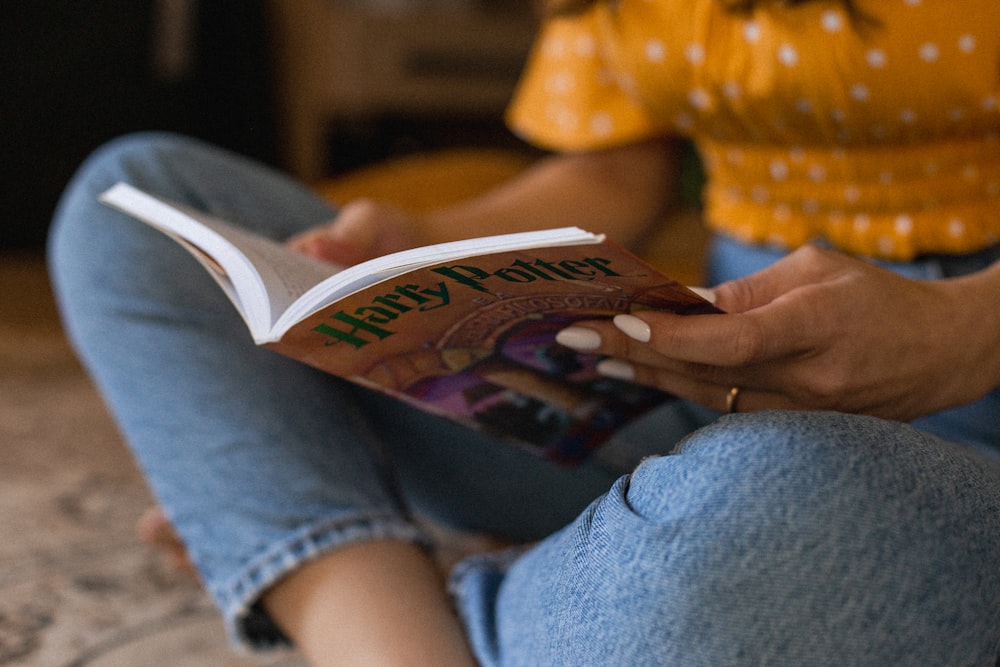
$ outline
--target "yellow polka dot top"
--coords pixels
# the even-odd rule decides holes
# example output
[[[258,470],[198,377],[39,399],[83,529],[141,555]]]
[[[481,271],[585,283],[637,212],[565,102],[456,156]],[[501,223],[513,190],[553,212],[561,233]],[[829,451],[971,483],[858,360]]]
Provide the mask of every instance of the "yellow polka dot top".
[[[1000,230],[1000,0],[859,0],[856,4],[866,19],[855,20],[834,0],[791,7],[768,3],[749,14],[732,14],[713,0],[621,0],[600,3],[580,16],[552,20],[543,27],[507,116],[512,129],[529,141],[559,151],[591,150],[664,135],[686,135],[696,142],[708,176],[704,194],[706,222],[717,230],[747,241],[794,247],[821,238],[844,250],[873,257],[907,260],[927,253],[968,253],[997,243]]]

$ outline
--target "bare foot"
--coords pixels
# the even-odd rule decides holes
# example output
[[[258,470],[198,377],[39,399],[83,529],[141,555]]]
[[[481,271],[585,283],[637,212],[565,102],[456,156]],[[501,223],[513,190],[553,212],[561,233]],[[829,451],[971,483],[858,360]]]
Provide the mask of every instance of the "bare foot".
[[[137,533],[140,540],[156,549],[164,558],[168,565],[172,568],[193,576],[197,576],[197,571],[188,554],[184,544],[171,523],[159,506],[154,506],[144,512],[137,525]]]

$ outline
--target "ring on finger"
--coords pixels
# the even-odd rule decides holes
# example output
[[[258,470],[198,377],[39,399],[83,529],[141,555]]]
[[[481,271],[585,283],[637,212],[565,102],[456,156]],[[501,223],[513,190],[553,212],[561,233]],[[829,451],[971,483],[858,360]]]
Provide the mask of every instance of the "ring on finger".
[[[731,414],[738,412],[737,402],[742,388],[734,386],[729,389],[726,398],[726,413]]]

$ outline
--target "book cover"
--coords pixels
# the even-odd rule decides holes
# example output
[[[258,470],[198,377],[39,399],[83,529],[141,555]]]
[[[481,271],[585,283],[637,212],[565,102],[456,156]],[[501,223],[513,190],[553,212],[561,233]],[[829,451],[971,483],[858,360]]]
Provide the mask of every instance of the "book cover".
[[[290,329],[280,341],[267,346],[325,371],[398,397],[420,407],[529,448],[550,459],[566,463],[581,460],[624,425],[671,398],[658,390],[599,376],[595,370],[599,356],[575,352],[555,342],[556,333],[574,322],[650,308],[688,314],[718,312],[712,305],[615,244],[606,241],[600,244],[549,248],[478,256],[411,271],[354,294],[312,315]]]
[[[574,351],[555,342],[556,333],[575,322],[649,309],[692,315],[719,312],[712,304],[605,237],[573,228],[484,237],[408,250],[349,267],[337,267],[304,257],[285,246],[209,215],[172,204],[122,183],[101,195],[101,200],[160,230],[188,249],[217,283],[243,317],[255,343],[340,377],[391,395],[426,410],[519,445],[552,460],[567,463],[580,461],[626,424],[672,398],[657,390],[599,375],[594,368],[601,357]]]

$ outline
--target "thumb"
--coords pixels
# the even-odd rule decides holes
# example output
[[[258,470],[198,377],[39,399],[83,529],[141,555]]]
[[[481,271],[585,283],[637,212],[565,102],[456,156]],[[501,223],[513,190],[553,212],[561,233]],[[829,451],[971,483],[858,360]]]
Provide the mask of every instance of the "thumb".
[[[296,250],[308,256],[325,261],[345,265],[352,265],[373,257],[378,233],[374,225],[370,224],[372,203],[366,200],[361,200],[345,204],[332,221],[295,237],[289,241],[289,245]]]
[[[733,313],[746,312],[770,303],[800,286],[808,283],[823,270],[825,251],[814,246],[804,246],[777,261],[769,267],[744,277],[723,283],[713,289],[716,299],[715,304],[726,312]]]

